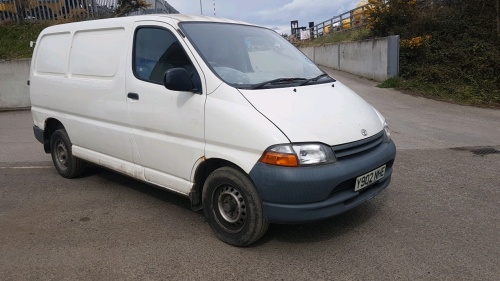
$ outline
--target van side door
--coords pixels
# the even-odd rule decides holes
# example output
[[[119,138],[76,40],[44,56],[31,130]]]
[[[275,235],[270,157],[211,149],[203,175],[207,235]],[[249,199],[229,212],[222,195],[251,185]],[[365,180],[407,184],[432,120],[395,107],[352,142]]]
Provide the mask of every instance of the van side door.
[[[193,167],[197,161],[203,158],[205,145],[204,134],[204,107],[206,96],[203,90],[200,68],[193,59],[184,42],[177,36],[177,32],[168,24],[156,22],[141,21],[135,24],[134,31],[132,52],[128,57],[126,91],[129,118],[135,142],[134,157],[136,163],[143,166],[146,180],[153,183],[183,194],[188,194],[192,186],[191,175]],[[173,68],[184,68],[187,72],[198,91],[198,93],[168,90],[164,85],[163,79],[166,71]]]

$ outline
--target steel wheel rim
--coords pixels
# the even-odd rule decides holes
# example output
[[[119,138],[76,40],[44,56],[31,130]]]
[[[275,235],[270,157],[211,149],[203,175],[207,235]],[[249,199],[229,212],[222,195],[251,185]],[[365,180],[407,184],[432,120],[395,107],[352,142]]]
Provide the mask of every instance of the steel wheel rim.
[[[67,148],[61,140],[59,140],[56,142],[55,149],[55,155],[56,161],[59,167],[64,170],[68,168],[68,156],[69,156]]]
[[[217,188],[213,198],[217,223],[228,232],[232,233],[236,233],[242,230],[245,225],[246,221],[247,212],[246,207],[246,203],[241,193],[234,187],[230,185],[223,185]]]

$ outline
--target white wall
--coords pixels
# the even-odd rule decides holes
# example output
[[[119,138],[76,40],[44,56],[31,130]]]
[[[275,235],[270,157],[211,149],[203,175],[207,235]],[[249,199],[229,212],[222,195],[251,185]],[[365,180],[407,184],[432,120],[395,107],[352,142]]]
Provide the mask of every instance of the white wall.
[[[378,81],[383,81],[389,78],[398,76],[399,72],[399,36],[390,36],[390,37],[366,40],[361,41],[302,48],[301,51],[317,64],[357,75]]]
[[[334,69],[340,69],[339,49],[340,45],[336,44],[332,45],[326,45],[315,47],[315,55],[314,55],[316,63],[322,65],[327,66]]]
[[[24,59],[20,60],[16,60],[0,61],[0,110],[7,109],[25,108],[30,106],[29,89],[27,82],[29,78],[30,63],[31,59]]]
[[[304,47],[300,49],[308,58],[314,61],[314,51],[315,53],[314,47]]]

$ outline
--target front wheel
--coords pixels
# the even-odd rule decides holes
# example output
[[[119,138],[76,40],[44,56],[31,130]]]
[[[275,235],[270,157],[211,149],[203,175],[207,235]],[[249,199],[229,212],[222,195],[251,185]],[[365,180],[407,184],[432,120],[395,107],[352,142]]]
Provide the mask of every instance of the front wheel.
[[[56,169],[60,175],[66,178],[73,178],[83,174],[84,170],[84,162],[80,159],[73,156],[72,151],[72,144],[69,137],[64,129],[59,129],[52,133],[50,145],[52,159]]]
[[[204,212],[207,219],[211,227],[219,239],[231,245],[242,247],[250,244],[256,241],[263,236],[267,229],[269,224],[263,213],[261,201],[253,184],[246,175],[233,168],[227,167],[223,167],[216,170],[209,175],[205,183],[202,196]]]

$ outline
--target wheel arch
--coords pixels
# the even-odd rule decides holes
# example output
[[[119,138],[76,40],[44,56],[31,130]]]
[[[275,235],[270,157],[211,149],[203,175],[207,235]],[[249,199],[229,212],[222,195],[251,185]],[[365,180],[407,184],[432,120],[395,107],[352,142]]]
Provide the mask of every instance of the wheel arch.
[[[65,128],[62,123],[58,120],[54,118],[49,118],[45,121],[44,134],[44,149],[46,153],[50,153],[51,151],[50,146],[50,142],[53,132],[59,129],[65,129]]]
[[[239,171],[248,177],[249,180],[253,183],[252,179],[249,176],[243,169],[234,163],[224,159],[216,158],[209,158],[211,159],[206,159],[200,163],[196,169],[194,176],[194,183],[192,188],[189,194],[189,197],[191,202],[191,206],[193,210],[197,211],[202,209],[202,193],[205,182],[208,176],[214,171],[222,167],[231,167]]]

